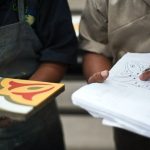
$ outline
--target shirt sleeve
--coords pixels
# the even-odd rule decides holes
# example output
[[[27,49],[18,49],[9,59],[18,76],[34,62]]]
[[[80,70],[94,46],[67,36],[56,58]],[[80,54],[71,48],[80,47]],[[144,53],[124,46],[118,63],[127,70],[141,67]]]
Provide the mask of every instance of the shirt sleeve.
[[[39,18],[37,18],[35,25],[37,34],[43,45],[43,49],[40,52],[40,61],[49,61],[59,63],[71,64],[75,62],[76,62],[77,48],[77,38],[76,38],[74,29],[72,23],[71,15],[67,1],[68,0],[41,0],[39,8],[40,9],[39,14]]]
[[[83,12],[80,23],[80,27],[79,42],[80,49],[85,50],[83,51],[88,51],[97,53],[101,53],[107,56],[111,56],[111,55],[107,48],[108,39],[107,22],[107,5],[106,0],[87,0],[86,6]]]

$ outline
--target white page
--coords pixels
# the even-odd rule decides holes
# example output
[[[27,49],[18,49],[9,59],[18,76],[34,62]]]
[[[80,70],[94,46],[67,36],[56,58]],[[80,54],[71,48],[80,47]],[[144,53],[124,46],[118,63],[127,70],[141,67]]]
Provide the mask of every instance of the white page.
[[[110,80],[112,82],[117,82],[122,85],[127,84],[125,85],[139,87],[143,88],[148,89],[150,90],[150,81],[141,81],[139,78],[139,76],[145,69],[150,67],[150,53],[144,54],[146,53],[128,53],[118,61],[110,71],[110,74],[107,80]]]
[[[4,111],[2,110],[8,111],[14,113],[23,114],[27,114],[34,109],[33,108],[32,106],[27,106],[15,103],[10,102],[7,100],[6,100],[4,96],[0,96],[0,112],[1,110]]]
[[[142,129],[144,128],[139,128],[131,125],[131,124],[126,123],[128,122],[121,122],[123,121],[119,122],[121,121],[117,122],[111,120],[105,119],[103,119],[102,122],[102,124],[108,126],[115,127],[127,130],[141,135],[144,136],[148,137],[149,139],[150,137],[150,132],[146,130]]]
[[[124,87],[122,88],[121,89],[119,85],[115,85],[109,84],[109,82],[102,84],[96,83],[85,86],[75,93],[72,95],[73,103],[93,112],[96,112],[104,110],[109,113],[110,112],[121,115],[122,118],[122,116],[127,117],[136,121],[137,121],[150,125],[150,101],[149,99],[150,95],[150,91],[146,89],[146,91],[142,89],[140,90],[136,87],[132,88],[128,87],[129,88]],[[101,89],[99,90],[96,89]],[[144,97],[143,95],[144,92]]]

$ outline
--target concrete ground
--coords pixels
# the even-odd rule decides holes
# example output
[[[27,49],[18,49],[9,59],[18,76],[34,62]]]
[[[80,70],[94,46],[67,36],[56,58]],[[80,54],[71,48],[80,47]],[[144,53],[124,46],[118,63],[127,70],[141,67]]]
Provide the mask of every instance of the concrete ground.
[[[100,121],[101,120],[98,120],[89,116],[72,116],[62,115],[61,117],[64,131],[66,146],[67,150],[114,150],[114,145],[112,135],[112,129],[109,127],[103,126]]]

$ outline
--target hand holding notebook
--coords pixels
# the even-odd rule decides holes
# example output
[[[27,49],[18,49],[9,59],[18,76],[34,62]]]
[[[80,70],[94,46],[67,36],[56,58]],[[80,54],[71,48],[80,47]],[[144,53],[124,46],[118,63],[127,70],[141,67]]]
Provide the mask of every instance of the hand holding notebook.
[[[64,84],[60,83],[53,83],[37,81],[25,80],[16,79],[6,78],[1,78],[0,83],[0,116],[3,117],[7,117],[11,118],[15,120],[24,120],[26,119],[37,111],[52,100],[64,90]]]

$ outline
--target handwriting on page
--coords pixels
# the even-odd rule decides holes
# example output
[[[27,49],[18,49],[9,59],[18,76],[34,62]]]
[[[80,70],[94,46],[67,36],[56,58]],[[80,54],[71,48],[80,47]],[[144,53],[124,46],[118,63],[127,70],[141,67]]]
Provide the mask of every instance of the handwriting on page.
[[[121,83],[130,85],[135,86],[141,88],[145,88],[149,90],[150,90],[150,81],[142,81],[139,79],[139,75],[147,68],[149,67],[149,65],[145,63],[141,63],[134,61],[130,61],[126,63],[121,67],[123,68],[119,69],[118,69],[115,76],[113,76],[113,80]]]

